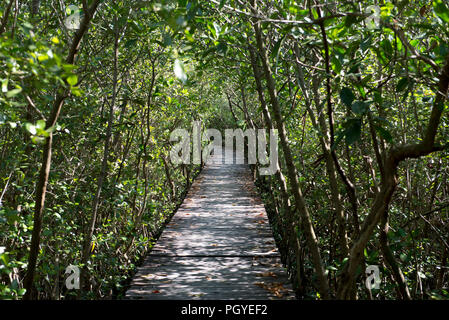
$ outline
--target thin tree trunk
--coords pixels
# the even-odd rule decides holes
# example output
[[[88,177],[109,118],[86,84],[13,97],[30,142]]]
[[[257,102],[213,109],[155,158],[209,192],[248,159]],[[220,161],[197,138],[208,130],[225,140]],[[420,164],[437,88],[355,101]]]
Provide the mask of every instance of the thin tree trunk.
[[[302,259],[301,258],[300,242],[295,231],[295,219],[294,214],[292,211],[288,193],[287,184],[280,168],[279,158],[277,166],[280,170],[277,170],[275,175],[278,182],[282,203],[286,218],[282,219],[283,227],[283,237],[286,241],[287,248],[292,247],[295,253],[296,261],[296,290],[300,296],[305,293],[304,282],[303,276],[304,276]],[[263,118],[266,126],[269,129],[274,128],[270,114],[264,96],[262,84],[262,77],[257,62],[257,57],[254,49],[249,43],[249,50],[253,72],[254,74],[256,85],[263,114]]]
[[[262,33],[260,29],[259,22],[255,21],[253,25],[256,34],[257,44],[259,50],[270,97],[271,105],[279,134],[286,163],[289,180],[295,200],[296,206],[301,216],[301,223],[304,230],[319,284],[319,291],[322,299],[330,299],[328,282],[321,259],[321,256],[317,238],[315,234],[313,224],[299,184],[297,172],[291,151],[288,142],[286,129],[282,119],[281,108],[278,99],[272,72],[269,63],[267,53],[263,44]],[[252,5],[255,6],[255,0]]]
[[[176,188],[171,176],[170,169],[167,160],[163,154],[161,157],[163,163],[166,176],[169,187],[171,198],[172,201],[174,201],[176,196]]]
[[[4,11],[0,27],[0,36],[6,29],[6,28],[8,21],[10,11],[15,0],[10,0],[9,4],[7,6],[5,11]]]
[[[112,135],[112,129],[114,117],[114,112],[116,101],[117,91],[118,71],[119,37],[120,33],[117,24],[117,17],[115,17],[114,22],[115,29],[114,50],[113,83],[111,102],[109,104],[109,113],[104,146],[104,150],[100,174],[97,181],[97,189],[92,205],[92,211],[88,227],[85,233],[81,262],[84,267],[81,277],[81,288],[84,288],[87,278],[87,264],[91,251],[91,243],[95,228],[102,189],[105,180],[107,175],[108,160],[110,151],[110,143]]]
[[[38,14],[39,13],[40,1],[41,0],[32,0],[31,7],[31,14],[34,16]]]
[[[342,259],[347,256],[349,249],[346,228],[346,222],[344,210],[341,200],[341,196],[339,190],[336,169],[331,155],[330,136],[325,120],[324,114],[320,108],[321,103],[318,90],[319,78],[314,78],[313,88],[314,100],[318,114],[318,120],[322,135],[320,135],[320,142],[323,153],[326,166],[326,171],[329,178],[329,182],[331,193],[331,198],[337,219],[338,227],[337,237],[339,242],[340,251],[339,256]],[[302,70],[300,65],[296,64],[298,83],[303,93],[306,107],[314,127],[318,127],[318,124],[314,114],[311,108],[311,101],[308,95]],[[299,48],[295,45],[295,50],[296,58],[298,58]]]
[[[33,228],[27,272],[24,281],[24,287],[26,290],[23,300],[28,300],[32,298],[33,283],[39,250],[41,230],[42,230],[43,211],[44,209],[46,192],[51,163],[53,136],[51,131],[45,141],[43,149],[43,155],[41,167],[38,180],[36,186],[36,196],[34,214]],[[76,33],[72,42],[69,53],[66,59],[66,63],[73,64],[82,39],[86,33],[90,22],[101,0],[95,0],[85,14],[79,29]],[[68,93],[65,89],[60,89],[52,108],[50,116],[46,123],[46,130],[55,126]]]
[[[421,142],[412,144],[403,144],[391,148],[384,162],[384,167],[385,175],[382,180],[381,191],[377,194],[370,211],[363,223],[360,234],[354,243],[350,251],[348,261],[340,277],[339,286],[337,297],[340,299],[346,299],[350,298],[349,293],[350,285],[355,279],[357,268],[362,260],[365,247],[382,216],[388,209],[393,194],[397,185],[397,167],[401,161],[411,158],[418,158],[434,152],[443,150],[446,146],[436,145],[435,142],[436,135],[440,123],[449,86],[449,55],[440,73],[438,89],[425,134],[424,138]]]
[[[332,103],[331,79],[330,60],[329,49],[325,27],[324,22],[320,22],[320,27],[323,40],[325,57],[326,83],[326,91],[327,111],[329,130],[329,140],[331,148],[334,146],[334,123]],[[349,180],[340,165],[335,150],[331,149],[331,155],[336,169],[341,179],[344,184],[348,194],[352,208],[354,217],[358,215],[358,208],[356,191],[353,182]],[[320,17],[321,15],[320,10],[318,10]]]
[[[388,217],[388,212],[386,211],[381,219],[381,230],[379,240],[380,238],[381,250],[384,258],[388,266],[392,273],[394,279],[398,285],[398,290],[403,300],[411,300],[411,297],[409,289],[403,274],[399,266],[389,245],[387,235],[389,230]]]

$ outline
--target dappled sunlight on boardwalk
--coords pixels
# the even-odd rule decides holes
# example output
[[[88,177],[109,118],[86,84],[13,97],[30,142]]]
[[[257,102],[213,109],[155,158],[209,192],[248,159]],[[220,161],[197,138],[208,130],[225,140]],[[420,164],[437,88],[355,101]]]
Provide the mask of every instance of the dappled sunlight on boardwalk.
[[[225,164],[216,162],[208,164],[192,186],[185,200],[136,274],[126,295],[129,299],[293,299],[294,295],[285,270],[280,261],[280,256],[275,244],[263,204],[255,192],[249,169],[246,165]]]

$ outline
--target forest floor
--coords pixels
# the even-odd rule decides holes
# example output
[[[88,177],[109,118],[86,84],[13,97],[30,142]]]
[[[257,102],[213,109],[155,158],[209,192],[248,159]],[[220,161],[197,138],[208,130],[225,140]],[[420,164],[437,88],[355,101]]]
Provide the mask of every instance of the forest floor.
[[[186,198],[135,275],[126,294],[126,299],[294,299],[294,294],[286,272],[281,263],[280,255],[275,243],[264,206],[256,191],[248,165],[224,164],[223,157],[214,155],[194,182]]]

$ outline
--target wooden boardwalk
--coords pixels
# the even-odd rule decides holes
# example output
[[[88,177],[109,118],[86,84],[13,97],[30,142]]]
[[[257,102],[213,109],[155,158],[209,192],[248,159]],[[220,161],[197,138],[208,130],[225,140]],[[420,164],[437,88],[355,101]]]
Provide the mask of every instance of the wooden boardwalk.
[[[126,299],[221,299],[295,299],[285,270],[280,261],[280,256],[275,244],[263,204],[257,195],[251,177],[249,168],[245,165],[223,164],[219,155],[211,157],[215,163],[208,163],[194,183],[185,200],[172,219],[151,252],[137,272],[126,294]]]

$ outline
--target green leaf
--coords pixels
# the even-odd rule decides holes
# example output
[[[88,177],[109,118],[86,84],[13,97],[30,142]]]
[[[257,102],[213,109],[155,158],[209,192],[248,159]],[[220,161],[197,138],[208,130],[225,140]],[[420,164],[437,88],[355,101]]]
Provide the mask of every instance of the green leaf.
[[[449,21],[449,10],[444,1],[440,0],[437,0],[433,1],[433,6],[435,13],[443,22],[448,23]]]
[[[227,44],[221,41],[220,41],[218,45],[215,47],[217,48],[215,48],[218,53],[225,55],[228,49]]]
[[[374,102],[378,104],[382,104],[383,100],[381,93],[379,91],[375,91],[374,94]]]
[[[279,51],[285,39],[286,35],[285,33],[276,43],[271,54],[272,58],[276,59],[275,60],[275,70],[277,69],[279,53]]]
[[[215,26],[216,24],[215,21],[212,25],[210,22],[207,26],[207,27],[211,33],[214,39],[218,39],[217,28]]]
[[[32,136],[31,139],[34,144],[40,144],[44,142],[46,140],[42,137],[38,136]]]
[[[170,34],[166,33],[164,33],[163,36],[163,46],[167,47],[172,45],[173,41],[173,40]]]
[[[339,59],[334,55],[331,59],[331,63],[332,67],[335,72],[335,73],[339,74],[342,69],[342,65]]]
[[[347,16],[345,19],[345,26],[346,28],[350,28],[352,24],[353,24],[357,22],[357,18],[354,16]]]
[[[138,40],[139,39],[133,38],[135,39],[129,39],[125,44],[125,48],[129,48],[135,46]]]
[[[351,89],[344,87],[340,92],[340,98],[343,103],[348,107],[351,107],[353,100],[354,102],[355,97]]]
[[[286,36],[285,33],[276,43],[273,48],[272,52],[271,53],[271,57],[277,59],[279,52],[281,46]]]
[[[36,126],[34,126],[34,125],[30,123],[26,123],[25,126],[26,129],[30,134],[35,135],[37,133]]]
[[[396,88],[396,92],[401,92],[405,90],[408,84],[409,80],[408,78],[402,78],[397,84]]]
[[[315,20],[319,19],[319,15],[316,9],[314,8],[312,8],[312,13],[313,17]]]
[[[351,106],[352,111],[357,114],[365,114],[368,109],[369,105],[364,101],[355,101]]]
[[[358,118],[351,118],[344,123],[343,126],[345,129],[340,131],[337,135],[331,150],[335,150],[335,149],[343,138],[345,138],[345,140],[348,145],[352,144],[361,138],[361,130],[362,120]]]
[[[4,93],[8,92],[8,79],[4,79],[0,82],[2,82],[2,92]]]
[[[75,86],[77,84],[78,80],[78,76],[74,74],[70,75],[67,79],[68,84],[72,86]]]
[[[380,126],[376,125],[375,128],[375,129],[383,139],[384,139],[388,142],[391,143],[393,142],[393,138],[390,132],[386,129]]]
[[[69,73],[73,71],[75,68],[76,70],[76,66],[71,64],[63,64],[62,66],[64,70],[64,71]]]
[[[372,42],[372,37],[371,35],[367,37],[363,39],[364,40],[360,43],[360,47],[362,50],[363,51],[367,50],[370,46],[371,48]]]
[[[361,120],[359,119],[352,119],[349,126],[348,127],[345,132],[345,140],[348,145],[350,145],[354,143],[360,139],[361,135]]]
[[[393,58],[392,57],[393,51],[394,53],[393,47],[389,39],[387,39],[389,38],[385,39],[380,42],[381,48],[383,50],[383,54],[389,59]]]
[[[45,122],[44,120],[38,120],[36,124],[36,127],[39,129],[44,130],[45,128],[46,123]]]
[[[6,93],[6,97],[8,98],[12,98],[13,97],[20,93],[22,90],[22,88],[18,88],[11,90]]]
[[[218,23],[214,22],[213,21],[213,25],[215,32],[216,38],[217,36],[217,39],[220,34],[222,29],[220,25]]]
[[[71,89],[71,93],[78,97],[81,96],[82,91],[81,91],[79,87],[72,87]]]

